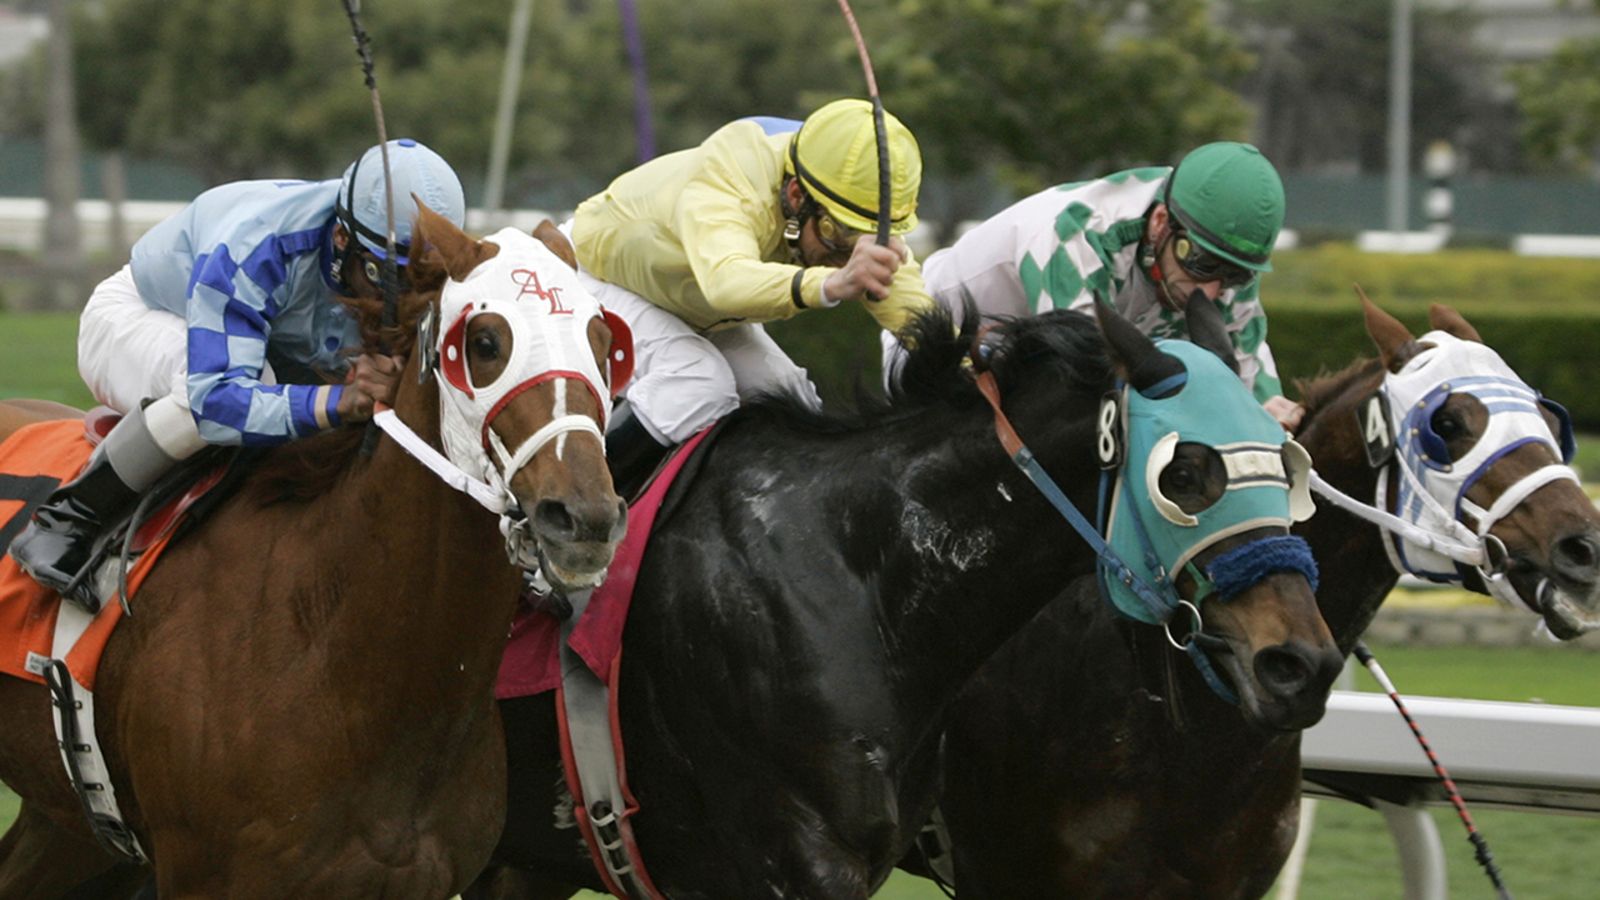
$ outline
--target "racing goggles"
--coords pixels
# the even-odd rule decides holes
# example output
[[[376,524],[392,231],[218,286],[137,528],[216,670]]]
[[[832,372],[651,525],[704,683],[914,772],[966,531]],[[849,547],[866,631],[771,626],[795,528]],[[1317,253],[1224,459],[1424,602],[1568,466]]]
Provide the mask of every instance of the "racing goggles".
[[[850,254],[855,244],[862,233],[841,225],[824,209],[819,209],[815,215],[816,231],[819,241],[830,254]]]
[[[1175,256],[1181,268],[1198,281],[1205,283],[1220,281],[1223,287],[1229,289],[1238,288],[1248,284],[1256,277],[1256,272],[1225,259],[1207,250],[1189,236],[1186,230],[1175,224],[1172,244]]]

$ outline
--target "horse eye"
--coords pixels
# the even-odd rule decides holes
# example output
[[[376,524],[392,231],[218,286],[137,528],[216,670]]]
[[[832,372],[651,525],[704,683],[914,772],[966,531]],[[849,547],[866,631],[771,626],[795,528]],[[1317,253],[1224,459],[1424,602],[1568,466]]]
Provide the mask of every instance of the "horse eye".
[[[1221,499],[1227,484],[1227,471],[1221,456],[1215,449],[1198,443],[1185,442],[1180,444],[1174,459],[1165,466],[1158,477],[1158,487],[1163,495],[1187,513],[1196,514],[1208,508]]]
[[[1190,466],[1181,464],[1170,465],[1166,474],[1171,488],[1177,491],[1188,492],[1195,489],[1197,482],[1195,474]]]
[[[1460,416],[1451,411],[1441,408],[1431,417],[1430,426],[1436,435],[1447,442],[1463,435],[1466,430],[1465,425]]]
[[[476,359],[487,361],[495,359],[499,356],[499,341],[497,335],[492,331],[487,330],[471,337],[471,352]]]

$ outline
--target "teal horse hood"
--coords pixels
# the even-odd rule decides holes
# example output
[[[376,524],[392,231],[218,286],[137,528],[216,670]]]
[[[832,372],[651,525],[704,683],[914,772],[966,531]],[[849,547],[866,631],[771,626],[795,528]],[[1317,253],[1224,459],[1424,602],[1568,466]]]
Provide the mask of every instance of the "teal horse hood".
[[[1185,341],[1160,340],[1157,347],[1182,362],[1187,376],[1175,376],[1182,386],[1165,397],[1151,397],[1124,387],[1119,406],[1123,466],[1110,501],[1105,527],[1108,543],[1137,575],[1153,584],[1168,585],[1202,550],[1229,536],[1265,526],[1285,527],[1310,516],[1314,508],[1309,489],[1310,457],[1251,396],[1237,376],[1213,352]],[[1158,479],[1182,443],[1198,443],[1214,450],[1227,471],[1226,490],[1206,508],[1190,513],[1162,494]],[[1120,580],[1102,577],[1115,608],[1128,617],[1152,624],[1162,624],[1156,613]],[[1111,425],[1109,412],[1102,417],[1103,430]],[[1102,433],[1102,446],[1117,438]],[[1171,388],[1170,380],[1157,388]]]

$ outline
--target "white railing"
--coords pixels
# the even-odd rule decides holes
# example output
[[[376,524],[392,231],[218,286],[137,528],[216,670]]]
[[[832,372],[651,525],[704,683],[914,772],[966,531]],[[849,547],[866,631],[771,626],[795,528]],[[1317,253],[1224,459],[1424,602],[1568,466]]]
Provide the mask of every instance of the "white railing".
[[[1600,816],[1600,708],[1407,696],[1406,705],[1469,805]],[[1302,736],[1305,795],[1354,799],[1382,812],[1400,853],[1407,900],[1444,900],[1448,897],[1442,842],[1426,806],[1448,804],[1447,797],[1421,747],[1385,694],[1333,691],[1325,718]]]

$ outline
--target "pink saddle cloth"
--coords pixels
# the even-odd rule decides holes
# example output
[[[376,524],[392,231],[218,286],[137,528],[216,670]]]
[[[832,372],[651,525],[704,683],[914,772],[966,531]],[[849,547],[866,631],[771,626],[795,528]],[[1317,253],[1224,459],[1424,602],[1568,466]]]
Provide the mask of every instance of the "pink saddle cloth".
[[[571,631],[569,645],[601,681],[609,680],[613,662],[621,649],[622,635],[647,540],[663,501],[686,462],[713,428],[707,427],[682,444],[639,499],[630,506],[626,534],[617,551],[603,583],[595,589],[585,612]],[[507,699],[533,695],[555,689],[560,683],[560,621],[547,611],[528,609],[519,613],[513,623],[497,679],[496,698]]]

